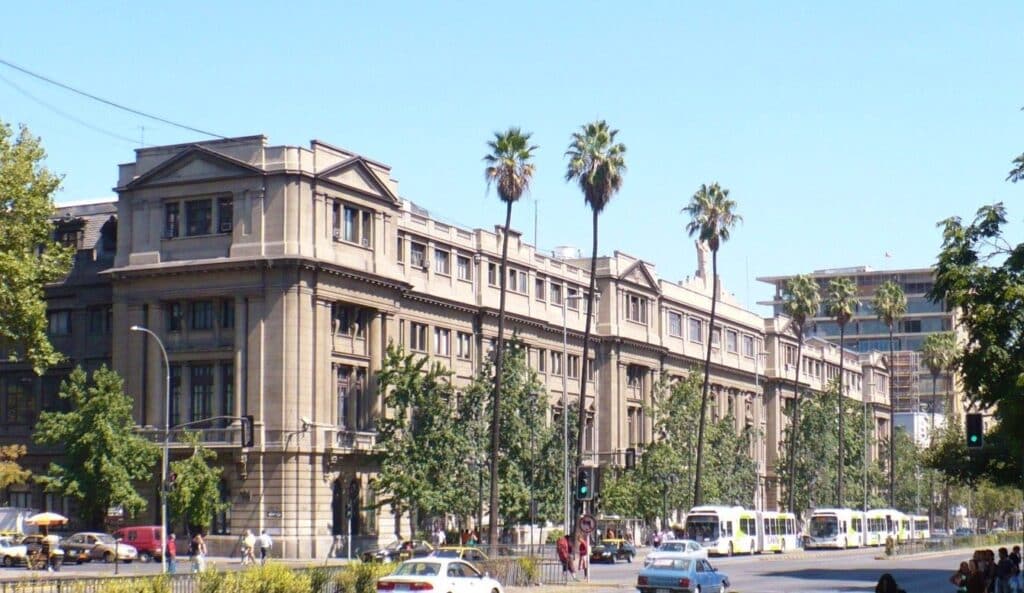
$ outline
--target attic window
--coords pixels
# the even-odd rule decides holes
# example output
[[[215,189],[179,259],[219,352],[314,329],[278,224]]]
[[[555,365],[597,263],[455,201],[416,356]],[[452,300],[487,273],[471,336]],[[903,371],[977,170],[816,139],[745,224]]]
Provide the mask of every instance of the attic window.
[[[642,296],[634,294],[628,294],[626,301],[626,318],[631,321],[647,325],[648,311],[648,300]]]
[[[56,241],[66,247],[77,249],[82,249],[84,241],[84,233],[82,229],[79,228],[75,229],[61,229],[56,232]]]

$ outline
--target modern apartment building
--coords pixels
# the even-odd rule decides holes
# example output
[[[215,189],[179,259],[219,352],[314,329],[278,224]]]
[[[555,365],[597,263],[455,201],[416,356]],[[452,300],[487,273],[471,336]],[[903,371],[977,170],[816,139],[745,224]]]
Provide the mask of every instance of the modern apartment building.
[[[934,284],[934,271],[930,268],[891,270],[874,270],[865,266],[819,270],[808,275],[818,283],[823,300],[821,307],[811,322],[808,335],[821,337],[835,343],[839,343],[839,328],[835,320],[828,315],[824,301],[828,283],[835,278],[845,277],[854,280],[860,305],[846,328],[845,348],[862,353],[877,351],[889,356],[889,330],[872,308],[873,295],[882,283],[892,280],[900,285],[907,297],[907,312],[899,321],[893,335],[894,361],[893,389],[896,409],[900,412],[924,411],[945,414],[950,400],[960,414],[964,405],[954,382],[944,372],[937,377],[934,387],[932,373],[923,363],[921,348],[927,334],[956,330],[956,312],[948,310],[944,303],[934,303],[927,297]],[[776,288],[772,299],[758,303],[772,306],[776,314],[783,312],[782,299],[784,285],[795,276],[768,276],[757,278]]]
[[[71,360],[108,361],[124,376],[141,430],[158,439],[164,420],[164,360],[153,338],[129,329],[136,324],[156,332],[168,350],[171,399],[170,425],[199,421],[225,472],[221,493],[232,509],[215,520],[211,545],[232,546],[243,529],[269,529],[286,557],[324,557],[350,529],[358,546],[391,539],[409,525],[382,505],[370,484],[376,470],[376,420],[383,412],[375,378],[388,343],[399,343],[454,370],[456,387],[468,383],[496,342],[501,229],[465,229],[443,223],[402,197],[387,165],[316,140],[306,147],[268,145],[264,136],[251,137],[138,149],[134,161],[121,166],[116,201],[84,224],[111,223],[117,253],[109,237],[88,273],[99,296],[54,285],[49,291],[51,312],[72,310],[66,345],[60,344],[60,323],[50,331]],[[783,440],[795,368],[802,388],[816,390],[838,373],[839,349],[821,340],[811,340],[796,362],[796,343],[786,317],[761,318],[721,290],[715,329],[708,328],[712,286],[704,250],[697,250],[698,273],[681,283],[661,279],[653,264],[617,251],[598,260],[592,360],[581,361],[586,302],[578,297],[589,287],[589,260],[548,255],[509,232],[508,328],[529,346],[529,359],[547,387],[549,422],[561,417],[563,396],[562,371],[567,371],[566,399],[576,405],[582,381],[587,381],[585,461],[601,468],[624,465],[626,448],[642,449],[656,437],[656,380],[701,371],[708,339],[713,344],[711,414],[757,429],[751,452],[760,480],[753,504],[771,509],[780,498],[774,468]],[[844,353],[849,396],[869,403],[880,434],[887,434],[886,375],[876,354]],[[21,384],[26,368],[0,362],[0,389],[8,401],[32,400],[35,410],[49,407],[66,366]],[[93,312],[108,310],[103,348],[90,348],[75,319],[91,328]],[[255,416],[255,446],[243,447],[239,422],[205,418]],[[141,523],[156,520],[156,483],[148,486],[153,503]],[[39,492],[29,490],[21,502],[46,507]],[[26,438],[31,422],[17,435],[0,426],[0,439]],[[76,212],[62,209],[55,222],[59,230]],[[349,518],[344,513],[354,495],[361,511]],[[567,352],[563,354],[563,324],[568,333]],[[47,453],[32,458],[36,470]]]

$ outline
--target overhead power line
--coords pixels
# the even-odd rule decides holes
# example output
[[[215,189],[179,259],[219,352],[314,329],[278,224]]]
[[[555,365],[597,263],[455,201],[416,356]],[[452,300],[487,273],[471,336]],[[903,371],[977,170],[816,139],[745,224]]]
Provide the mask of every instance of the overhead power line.
[[[228,137],[200,129],[176,122],[123,105],[78,89],[27,69],[21,66],[0,58],[0,63],[20,72],[66,90],[118,109],[146,118],[211,137],[225,139]]]

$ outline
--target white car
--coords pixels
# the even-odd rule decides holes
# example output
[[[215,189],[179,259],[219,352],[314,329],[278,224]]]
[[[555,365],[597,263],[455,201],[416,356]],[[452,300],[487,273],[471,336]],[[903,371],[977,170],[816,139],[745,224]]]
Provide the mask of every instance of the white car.
[[[10,567],[25,562],[27,558],[27,547],[24,545],[15,544],[11,538],[7,537],[0,537],[0,561],[4,567]]]
[[[482,573],[469,563],[457,558],[424,557],[403,561],[392,574],[378,579],[375,590],[384,593],[418,591],[434,591],[440,593],[505,593],[499,582]]]
[[[644,566],[650,566],[656,559],[663,558],[697,558],[708,559],[708,554],[707,549],[694,540],[681,539],[679,540],[667,540],[662,542],[659,547],[647,555],[644,562]]]

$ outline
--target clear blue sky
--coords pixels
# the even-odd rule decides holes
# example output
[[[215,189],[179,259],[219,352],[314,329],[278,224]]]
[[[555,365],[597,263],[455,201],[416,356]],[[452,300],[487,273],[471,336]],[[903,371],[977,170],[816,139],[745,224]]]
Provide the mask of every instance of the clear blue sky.
[[[514,209],[514,223],[532,242],[534,199],[539,207],[539,246],[572,245],[590,249],[589,213],[577,188],[564,182],[564,150],[573,129],[597,117],[609,120],[629,149],[625,184],[602,217],[601,252],[617,249],[652,261],[662,277],[678,281],[695,270],[694,251],[679,211],[700,184],[715,181],[730,189],[745,220],[720,253],[724,286],[750,305],[772,292],[753,277],[840,266],[913,267],[933,264],[940,238],[934,223],[950,215],[971,216],[980,204],[1005,200],[1015,221],[1024,217],[1024,187],[1004,182],[1012,158],[1024,150],[1024,90],[1020,82],[1020,58],[1024,53],[1024,3],[892,2],[631,3],[597,2],[327,2],[319,4],[243,2],[110,3],[19,2],[5,8],[0,57],[115,101],[222,135],[267,134],[272,144],[304,144],[316,137],[391,164],[402,194],[444,219],[471,227],[490,227],[504,217],[496,196],[485,194],[481,160],[491,132],[515,124],[533,132],[539,148],[533,194]],[[203,140],[202,136],[110,109],[0,67],[0,119],[26,124],[45,141],[51,168],[66,175],[59,202],[113,195],[117,163],[130,161],[140,138],[148,145]],[[25,97],[10,82],[54,107],[124,139],[95,132]]]

